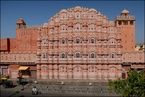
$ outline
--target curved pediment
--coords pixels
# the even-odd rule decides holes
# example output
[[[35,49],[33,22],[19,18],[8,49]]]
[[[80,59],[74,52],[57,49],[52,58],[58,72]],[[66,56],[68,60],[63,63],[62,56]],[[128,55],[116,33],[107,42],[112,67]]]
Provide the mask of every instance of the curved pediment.
[[[94,21],[96,21],[94,22],[100,21],[104,22],[105,20],[105,23],[108,23],[108,18],[104,15],[99,12],[95,9],[93,8],[88,9],[90,8],[88,8],[77,6],[73,8],[63,9],[58,13],[49,19],[48,24],[51,25],[55,24],[56,23],[62,22],[66,22],[66,23],[70,21],[72,22],[75,21],[79,22],[77,21],[81,20]],[[52,23],[53,22],[55,23]]]

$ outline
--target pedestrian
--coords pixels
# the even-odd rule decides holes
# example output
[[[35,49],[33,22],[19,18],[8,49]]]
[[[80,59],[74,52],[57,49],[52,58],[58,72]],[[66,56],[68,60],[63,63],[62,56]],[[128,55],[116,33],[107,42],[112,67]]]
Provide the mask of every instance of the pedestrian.
[[[33,95],[37,95],[38,94],[38,90],[35,85],[32,89],[32,93]]]

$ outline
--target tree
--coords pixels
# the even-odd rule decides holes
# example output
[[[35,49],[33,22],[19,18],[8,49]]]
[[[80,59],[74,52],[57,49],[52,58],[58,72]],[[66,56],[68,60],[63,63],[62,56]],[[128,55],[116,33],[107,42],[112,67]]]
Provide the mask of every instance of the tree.
[[[120,79],[120,78],[116,80],[109,80],[109,89],[110,91],[114,90],[117,94],[119,94],[124,97],[145,97],[145,72],[143,71],[138,72],[135,70],[131,70],[127,73],[128,75],[127,79],[123,80]]]

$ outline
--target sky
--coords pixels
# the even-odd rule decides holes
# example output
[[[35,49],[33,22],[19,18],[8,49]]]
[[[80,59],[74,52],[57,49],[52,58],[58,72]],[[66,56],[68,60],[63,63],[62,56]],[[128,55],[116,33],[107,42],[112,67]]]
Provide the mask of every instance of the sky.
[[[20,19],[18,18],[23,18],[26,24],[30,26],[41,25],[48,22],[48,20],[63,9],[74,8],[72,7],[78,6],[90,8],[93,8],[100,12],[108,17],[109,21],[114,21],[115,17],[119,15],[123,9],[129,10],[131,16],[135,16],[136,20],[136,43],[140,43],[144,42],[144,21],[145,23],[144,16],[144,1],[113,1],[93,1],[82,1],[84,0],[78,1],[68,1],[62,0],[64,1],[1,1],[1,38],[15,38],[16,36],[16,22]]]

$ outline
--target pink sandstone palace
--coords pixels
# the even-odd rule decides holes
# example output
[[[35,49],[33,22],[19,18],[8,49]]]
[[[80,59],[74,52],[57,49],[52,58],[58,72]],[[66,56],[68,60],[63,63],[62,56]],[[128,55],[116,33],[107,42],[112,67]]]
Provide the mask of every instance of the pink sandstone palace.
[[[1,75],[5,75],[11,78],[16,78],[19,76],[30,78],[45,79],[102,79],[104,80],[121,78],[123,79],[127,77],[127,71],[132,69],[141,70],[145,68],[144,55],[145,53],[144,50],[135,51],[135,16],[130,16],[129,11],[123,10],[120,15],[116,17],[114,21],[108,21],[107,17],[93,8],[83,8],[79,6],[75,6],[77,7],[62,10],[54,16],[50,18],[48,22],[40,26],[26,26],[25,22],[21,17],[16,23],[16,38],[9,38],[1,39],[0,50],[0,65]]]

